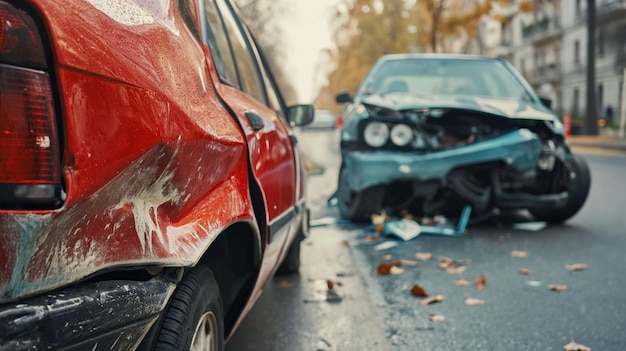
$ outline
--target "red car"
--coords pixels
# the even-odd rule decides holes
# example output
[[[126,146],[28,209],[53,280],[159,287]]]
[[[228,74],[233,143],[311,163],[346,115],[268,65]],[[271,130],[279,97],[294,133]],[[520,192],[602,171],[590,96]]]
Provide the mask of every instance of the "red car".
[[[298,270],[300,240],[307,232],[307,212],[303,193],[306,172],[290,128],[311,122],[314,108],[308,105],[286,107],[262,53],[229,0],[0,0],[0,350],[220,350],[260,294],[264,285],[277,270],[293,272]]]

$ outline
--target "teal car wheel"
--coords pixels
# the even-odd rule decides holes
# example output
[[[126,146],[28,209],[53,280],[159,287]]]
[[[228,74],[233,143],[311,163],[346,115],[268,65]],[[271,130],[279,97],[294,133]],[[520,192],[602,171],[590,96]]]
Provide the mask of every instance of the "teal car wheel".
[[[572,155],[569,165],[570,169],[567,190],[568,196],[568,200],[565,206],[555,209],[534,209],[530,210],[531,214],[538,220],[554,223],[560,223],[565,221],[572,217],[581,209],[585,202],[589,193],[591,185],[591,173],[586,161],[580,156],[576,155]]]
[[[339,211],[342,217],[349,220],[362,222],[369,221],[372,214],[377,213],[381,210],[384,193],[384,186],[378,186],[371,187],[358,191],[351,190],[348,184],[348,174],[342,166],[339,175],[337,194],[338,205]]]

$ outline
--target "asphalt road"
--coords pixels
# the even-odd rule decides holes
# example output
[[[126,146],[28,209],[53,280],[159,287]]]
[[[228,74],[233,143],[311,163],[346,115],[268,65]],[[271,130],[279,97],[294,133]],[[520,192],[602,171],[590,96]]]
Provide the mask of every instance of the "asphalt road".
[[[623,277],[626,241],[626,155],[607,155],[586,150],[584,154],[592,170],[592,190],[586,206],[566,225],[534,228],[520,228],[512,222],[525,219],[523,212],[519,217],[495,220],[469,228],[464,236],[456,238],[422,235],[407,242],[384,236],[375,241],[368,240],[374,232],[372,226],[355,226],[337,220],[336,208],[328,207],[326,201],[335,190],[338,161],[336,145],[338,134],[307,131],[298,135],[302,146],[310,158],[326,167],[324,174],[312,177],[309,186],[309,201],[318,225],[303,245],[303,266],[301,275],[275,278],[227,347],[228,351],[243,350],[562,350],[572,339],[595,350],[626,350],[626,281]],[[435,258],[416,267],[404,267],[403,274],[382,276],[375,273],[378,264],[395,259],[415,260],[416,252],[431,252]],[[441,255],[457,260],[470,260],[464,273],[452,274],[437,268]],[[417,283],[431,295],[444,295],[444,302],[423,306],[422,299],[411,295],[410,290]],[[462,278],[472,283],[481,274],[486,277],[486,289],[454,285],[454,280]],[[342,301],[328,302],[326,280],[343,284],[333,288]],[[565,264],[587,264],[585,271],[567,271]],[[558,293],[547,289],[549,284],[567,285],[567,290]],[[468,297],[483,300],[483,305],[469,306],[464,303]],[[376,245],[390,241],[397,246],[379,251]],[[446,316],[444,321],[435,322],[428,320],[431,314]],[[527,258],[511,257],[511,251],[526,251]],[[527,276],[519,273],[521,267],[535,272]]]

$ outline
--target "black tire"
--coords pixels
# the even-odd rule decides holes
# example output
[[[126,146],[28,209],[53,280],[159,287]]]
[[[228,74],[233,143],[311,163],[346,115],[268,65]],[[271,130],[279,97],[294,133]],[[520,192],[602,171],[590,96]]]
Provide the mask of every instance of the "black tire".
[[[359,222],[365,222],[370,220],[371,214],[380,212],[382,206],[384,191],[384,186],[376,186],[364,189],[358,192],[352,191],[349,187],[346,173],[343,167],[340,169],[337,193],[338,206],[340,214],[343,218]]]
[[[585,202],[589,193],[591,185],[591,173],[586,161],[581,157],[577,155],[572,155],[570,165],[571,169],[575,176],[570,179],[568,189],[568,201],[565,206],[557,209],[540,209],[530,210],[531,214],[538,220],[554,223],[561,223],[567,220],[576,214],[581,209]]]
[[[196,332],[212,333],[213,339],[209,340],[211,345],[208,350],[224,351],[224,319],[222,303],[218,285],[211,270],[204,266],[199,266],[190,271],[179,285],[174,294],[163,320],[155,347],[159,351],[170,351],[206,349],[207,348],[199,348],[197,343],[203,341]]]

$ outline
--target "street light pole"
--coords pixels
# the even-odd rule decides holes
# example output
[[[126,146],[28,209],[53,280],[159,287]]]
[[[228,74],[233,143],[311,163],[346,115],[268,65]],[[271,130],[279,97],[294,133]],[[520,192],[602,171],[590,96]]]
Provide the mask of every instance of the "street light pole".
[[[596,0],[587,0],[588,11],[587,26],[587,38],[588,36],[587,47],[587,104],[586,129],[586,133],[590,135],[598,135],[598,123],[596,103],[596,93],[595,60],[595,46],[596,12]]]
[[[626,128],[626,68],[624,68],[624,76],[622,79],[622,102],[620,105],[621,107],[619,117],[620,115],[619,122],[619,137],[623,139],[624,139],[624,128]]]

